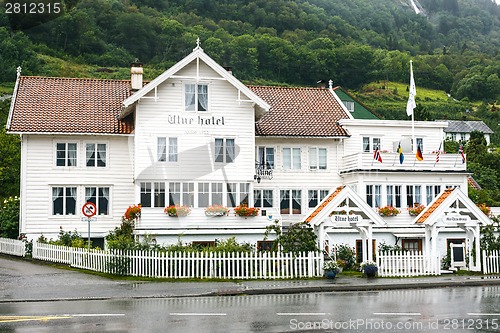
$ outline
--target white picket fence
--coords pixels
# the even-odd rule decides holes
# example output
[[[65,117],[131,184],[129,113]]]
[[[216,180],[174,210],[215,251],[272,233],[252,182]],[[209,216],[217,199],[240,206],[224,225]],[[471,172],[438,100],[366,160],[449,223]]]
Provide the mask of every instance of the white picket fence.
[[[486,251],[483,251],[483,273],[485,274],[500,273],[500,251],[496,250],[490,252],[488,255]]]
[[[440,261],[439,257],[435,258],[430,258],[426,256],[419,251],[388,251],[386,252],[379,252],[377,257],[378,271],[378,275],[384,277],[404,277],[430,275],[440,275]]]
[[[12,239],[2,238],[0,238],[0,253],[10,254],[11,255],[20,256],[24,257],[26,254],[26,244],[24,241]]]
[[[274,252],[238,253],[190,252],[129,251],[117,251],[91,250],[44,244],[33,242],[33,258],[37,259],[69,264],[73,267],[112,274],[158,278],[190,278],[247,279],[270,279],[319,277],[323,275],[322,265],[323,259],[322,254],[318,252],[301,253],[297,255],[289,253]]]

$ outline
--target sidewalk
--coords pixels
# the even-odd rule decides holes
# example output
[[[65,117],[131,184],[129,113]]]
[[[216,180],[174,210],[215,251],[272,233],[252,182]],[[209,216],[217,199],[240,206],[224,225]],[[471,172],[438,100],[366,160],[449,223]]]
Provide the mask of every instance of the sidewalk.
[[[407,278],[365,278],[345,276],[341,275],[332,280],[325,279],[309,280],[268,280],[233,282],[207,282],[202,280],[194,282],[152,282],[121,280],[112,280],[102,277],[77,271],[56,268],[49,265],[36,263],[4,256],[0,256],[0,303],[13,302],[96,299],[151,298],[186,297],[237,295],[252,295],[298,293],[359,291],[444,287],[493,285],[500,285],[500,276],[470,276],[446,275],[431,277]]]

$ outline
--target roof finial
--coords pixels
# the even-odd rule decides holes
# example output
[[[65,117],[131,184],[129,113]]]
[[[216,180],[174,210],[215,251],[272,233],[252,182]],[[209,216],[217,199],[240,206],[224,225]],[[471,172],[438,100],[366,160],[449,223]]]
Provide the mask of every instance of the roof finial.
[[[198,45],[192,50],[194,51],[200,49],[201,49],[201,42],[199,36],[196,41],[196,45]]]
[[[333,87],[333,81],[330,79],[328,83],[329,83],[329,89],[332,89]]]
[[[18,66],[17,69],[17,76],[18,78],[21,74],[22,69],[21,66]]]

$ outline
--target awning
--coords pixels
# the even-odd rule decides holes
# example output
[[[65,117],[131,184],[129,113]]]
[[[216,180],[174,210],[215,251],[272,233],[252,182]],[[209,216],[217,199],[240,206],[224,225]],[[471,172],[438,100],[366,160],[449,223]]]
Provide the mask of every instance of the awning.
[[[394,236],[398,238],[425,238],[425,234],[423,233],[393,233]]]

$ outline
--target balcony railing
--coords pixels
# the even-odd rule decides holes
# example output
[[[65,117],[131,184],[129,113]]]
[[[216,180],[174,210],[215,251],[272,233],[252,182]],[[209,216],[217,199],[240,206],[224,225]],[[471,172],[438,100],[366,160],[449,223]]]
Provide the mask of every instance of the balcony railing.
[[[400,163],[399,155],[396,153],[385,153],[381,152],[382,162],[374,159],[373,153],[357,153],[343,156],[340,168],[340,173],[360,171],[446,171],[450,172],[457,171],[466,171],[466,163],[463,163],[461,155],[457,154],[441,154],[436,162],[436,154],[423,154],[423,160],[419,161],[413,154],[406,154],[403,163]]]

